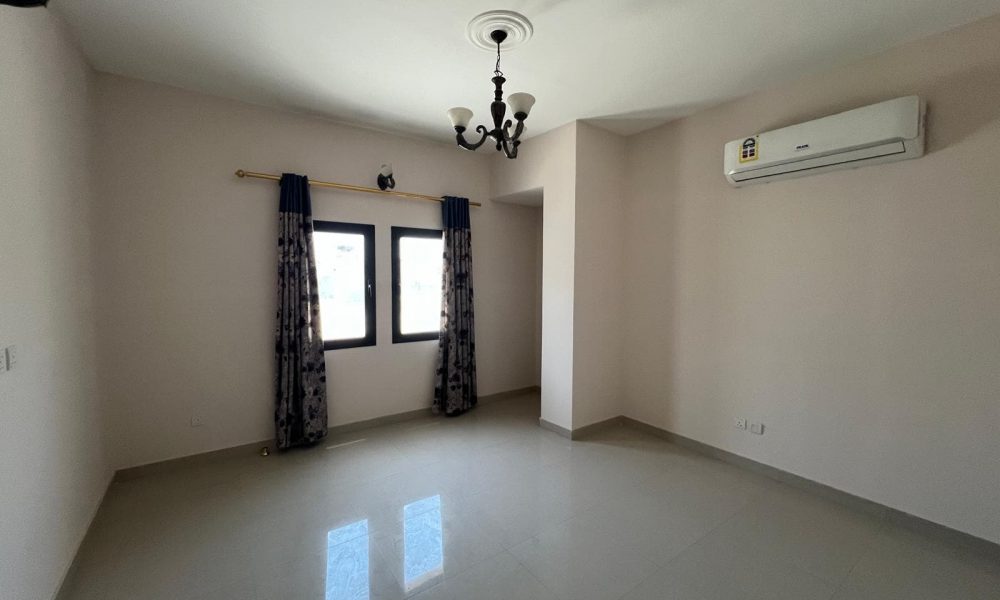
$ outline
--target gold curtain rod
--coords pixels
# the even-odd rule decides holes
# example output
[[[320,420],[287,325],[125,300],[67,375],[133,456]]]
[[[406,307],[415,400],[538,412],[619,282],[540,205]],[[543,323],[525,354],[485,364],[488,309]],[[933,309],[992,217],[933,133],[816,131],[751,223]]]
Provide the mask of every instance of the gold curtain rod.
[[[313,180],[308,182],[312,186],[325,187],[360,192],[388,195],[410,199],[427,201],[442,202],[441,198],[432,196],[412,193],[387,190],[383,190],[376,188],[346,184]],[[240,169],[235,172],[237,177],[244,178],[246,177],[278,181],[282,180],[279,175],[247,171]],[[469,201],[470,206],[480,207],[481,203]]]

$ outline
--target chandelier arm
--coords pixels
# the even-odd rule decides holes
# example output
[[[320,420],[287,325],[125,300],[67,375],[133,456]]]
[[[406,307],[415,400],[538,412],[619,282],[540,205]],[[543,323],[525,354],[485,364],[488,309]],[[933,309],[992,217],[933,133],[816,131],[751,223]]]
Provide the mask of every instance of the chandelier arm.
[[[518,141],[524,129],[523,120],[518,120],[515,128],[513,136],[509,136],[512,141]],[[507,124],[510,124],[509,120]]]
[[[476,129],[477,132],[482,134],[481,138],[477,143],[471,144],[464,138],[464,131],[458,131],[456,136],[458,145],[466,149],[474,151],[484,144],[489,135],[488,131],[483,125],[479,125]]]
[[[508,159],[513,159],[517,157],[518,146],[521,144],[517,141],[509,142],[505,139],[502,143],[502,148],[505,155]]]
[[[504,123],[502,130],[504,139],[508,141],[513,141],[514,138],[510,135],[510,129],[514,123],[509,119]]]

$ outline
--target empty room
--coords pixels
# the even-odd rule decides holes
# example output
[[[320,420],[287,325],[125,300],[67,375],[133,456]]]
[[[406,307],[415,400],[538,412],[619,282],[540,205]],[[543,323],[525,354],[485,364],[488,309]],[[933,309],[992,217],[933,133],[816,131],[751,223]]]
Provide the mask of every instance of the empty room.
[[[1000,600],[1000,0],[411,1],[391,0],[0,0],[0,600]]]

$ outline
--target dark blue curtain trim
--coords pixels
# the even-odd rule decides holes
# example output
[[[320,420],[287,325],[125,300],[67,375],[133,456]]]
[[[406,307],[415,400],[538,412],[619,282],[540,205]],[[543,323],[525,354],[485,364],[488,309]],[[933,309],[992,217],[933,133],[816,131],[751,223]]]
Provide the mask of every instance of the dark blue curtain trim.
[[[469,200],[466,198],[446,196],[443,198],[442,209],[443,225],[446,228],[463,229],[471,229],[470,219]]]
[[[279,212],[300,214],[306,216],[312,216],[309,188],[309,182],[307,177],[289,173],[283,173],[280,182],[280,193]]]

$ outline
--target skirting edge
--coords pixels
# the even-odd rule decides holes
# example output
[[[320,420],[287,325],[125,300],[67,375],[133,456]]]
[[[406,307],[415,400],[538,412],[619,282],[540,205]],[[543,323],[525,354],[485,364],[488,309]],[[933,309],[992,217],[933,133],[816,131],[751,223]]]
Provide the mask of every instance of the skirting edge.
[[[623,416],[617,416],[594,423],[572,430],[571,439],[576,440],[580,440],[612,427],[623,425]]]
[[[544,429],[555,433],[567,439],[573,440],[573,432],[568,429],[546,420],[543,418],[539,418],[539,426]]]
[[[68,600],[68,593],[69,588],[67,584],[71,582],[79,568],[79,563],[77,559],[80,549],[83,548],[93,529],[94,522],[96,521],[101,508],[108,495],[110,488],[114,480],[113,473],[107,480],[104,491],[100,499],[92,513],[86,529],[78,544],[74,553],[72,561],[66,569],[52,600]]]
[[[114,473],[113,482],[126,481],[187,466],[256,452],[265,446],[275,449],[275,440],[270,439],[197,454],[120,469]],[[432,415],[431,408],[423,408],[330,427],[327,436],[333,436],[386,425],[428,417]],[[539,386],[530,386],[478,397],[478,404],[485,404],[515,398],[525,394],[539,391]]]
[[[884,520],[888,522],[988,557],[1000,562],[1000,544],[946,526],[783,470],[649,424],[626,416],[622,415],[579,428],[569,430],[540,418],[540,426],[570,440],[579,440],[616,425],[624,425],[661,438],[667,441],[717,460],[737,466],[815,495],[822,497]]]
[[[839,503],[882,519],[888,522],[937,539],[954,546],[960,547],[1000,562],[1000,544],[943,525],[783,470],[730,452],[626,416],[622,416],[618,418],[622,424],[664,439],[677,445],[721,461],[746,469],[802,490]]]

